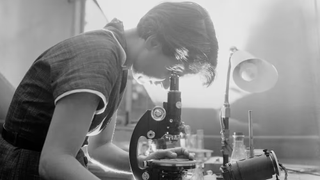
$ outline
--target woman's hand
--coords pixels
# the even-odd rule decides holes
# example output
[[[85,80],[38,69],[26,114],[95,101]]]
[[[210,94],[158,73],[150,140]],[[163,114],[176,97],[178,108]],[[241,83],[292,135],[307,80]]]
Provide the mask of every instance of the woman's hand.
[[[139,156],[138,159],[140,166],[140,167],[144,167],[145,165],[144,161],[155,159],[159,160],[160,159],[173,159],[178,158],[194,160],[194,154],[189,153],[187,149],[181,147],[177,147],[177,148],[164,149],[160,149],[155,152],[154,152],[147,156]]]

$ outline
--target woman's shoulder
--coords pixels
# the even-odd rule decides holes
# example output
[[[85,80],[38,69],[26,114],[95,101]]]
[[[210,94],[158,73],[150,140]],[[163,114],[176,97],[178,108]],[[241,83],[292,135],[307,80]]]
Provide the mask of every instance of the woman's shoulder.
[[[52,47],[52,50],[55,50],[68,51],[68,53],[87,53],[101,51],[113,51],[117,49],[117,44],[112,35],[104,30],[100,29],[102,30],[96,30],[82,33],[64,40]]]

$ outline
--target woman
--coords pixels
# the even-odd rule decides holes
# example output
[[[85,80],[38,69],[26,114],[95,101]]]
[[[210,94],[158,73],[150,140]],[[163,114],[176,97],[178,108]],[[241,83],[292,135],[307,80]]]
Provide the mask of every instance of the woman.
[[[65,40],[53,46],[39,56],[32,65],[17,88],[9,109],[3,128],[2,138],[0,138],[0,180],[19,179],[74,179],[78,180],[98,179],[86,169],[86,159],[81,150],[82,145],[88,143],[88,151],[91,158],[104,165],[117,169],[130,172],[128,153],[112,144],[112,137],[116,121],[113,115],[118,107],[125,88],[128,70],[132,70],[133,76],[138,82],[160,84],[167,88],[170,74],[175,72],[181,76],[188,74],[195,74],[204,76],[204,85],[210,85],[214,78],[218,46],[213,25],[207,11],[196,3],[188,2],[165,2],[154,7],[142,17],[136,28],[124,31],[122,23],[116,19],[107,24],[104,29],[84,33]],[[188,152],[181,149],[172,149],[154,153],[142,160],[157,158],[173,158],[179,155],[189,156]]]

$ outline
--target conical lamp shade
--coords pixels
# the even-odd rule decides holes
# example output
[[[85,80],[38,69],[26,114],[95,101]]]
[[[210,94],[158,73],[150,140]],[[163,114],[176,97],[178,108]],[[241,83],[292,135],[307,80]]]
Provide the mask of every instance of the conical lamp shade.
[[[231,70],[233,80],[238,87],[245,91],[255,93],[263,92],[268,90],[275,86],[278,79],[278,73],[276,69],[273,65],[266,61],[255,57],[249,53],[244,51],[237,51],[232,54],[231,65],[232,69]]]

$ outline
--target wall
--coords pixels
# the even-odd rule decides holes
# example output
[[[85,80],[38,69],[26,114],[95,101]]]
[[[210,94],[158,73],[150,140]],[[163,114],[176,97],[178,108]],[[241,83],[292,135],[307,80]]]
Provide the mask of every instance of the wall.
[[[59,41],[69,37],[80,31],[79,27],[84,25],[79,22],[80,11],[79,6],[80,1],[74,0],[27,0],[1,0],[0,5],[0,72],[16,87],[34,60],[45,50]],[[77,17],[75,13],[79,13]],[[74,26],[78,24],[78,28]]]

